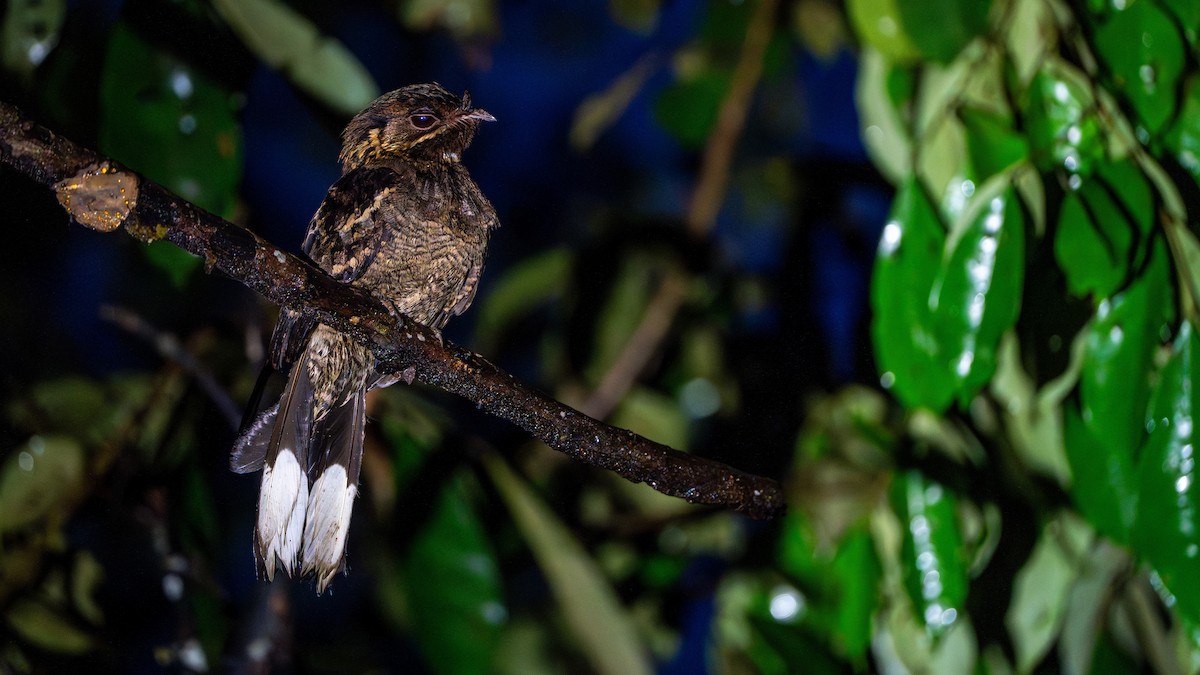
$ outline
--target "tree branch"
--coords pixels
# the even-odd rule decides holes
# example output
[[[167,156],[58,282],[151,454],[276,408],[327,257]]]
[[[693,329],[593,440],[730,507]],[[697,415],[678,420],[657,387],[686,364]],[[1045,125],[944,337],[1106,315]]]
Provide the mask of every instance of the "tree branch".
[[[632,482],[644,482],[659,491],[695,503],[725,506],[759,519],[779,515],[784,509],[783,493],[778,481],[745,473],[720,463],[689,455],[591,418],[528,387],[473,352],[440,340],[431,330],[408,319],[392,317],[371,295],[350,285],[339,283],[311,264],[282,251],[251,232],[204,211],[145,178],[28,120],[14,107],[0,101],[0,161],[56,192],[60,204],[81,224],[105,232],[121,227],[143,242],[165,239],[204,259],[206,271],[219,270],[276,303],[312,317],[347,334],[373,350],[381,371],[401,372],[472,401],[483,410],[514,423],[553,448],[587,464],[613,471]]]

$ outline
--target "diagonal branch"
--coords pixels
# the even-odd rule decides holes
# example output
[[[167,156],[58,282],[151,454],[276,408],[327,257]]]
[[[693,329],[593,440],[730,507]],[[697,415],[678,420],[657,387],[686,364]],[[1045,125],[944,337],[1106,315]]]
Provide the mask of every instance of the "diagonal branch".
[[[720,463],[689,455],[587,416],[528,387],[473,352],[441,340],[427,328],[405,318],[394,318],[368,293],[336,281],[316,267],[275,247],[249,231],[208,213],[141,176],[28,120],[14,107],[0,101],[0,161],[56,192],[60,203],[81,224],[105,232],[121,228],[142,241],[165,239],[203,258],[207,271],[219,270],[276,303],[312,317],[347,334],[373,349],[380,370],[399,372],[472,401],[483,410],[514,423],[553,448],[587,464],[612,471],[633,482],[645,482],[658,491],[696,503],[726,506],[758,519],[779,515],[784,509],[784,495],[778,481],[745,473]]]

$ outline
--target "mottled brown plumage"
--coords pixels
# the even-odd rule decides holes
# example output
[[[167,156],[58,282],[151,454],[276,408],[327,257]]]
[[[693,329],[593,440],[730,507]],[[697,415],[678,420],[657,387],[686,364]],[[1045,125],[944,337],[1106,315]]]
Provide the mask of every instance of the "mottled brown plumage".
[[[366,288],[391,310],[438,330],[471,304],[481,274],[489,231],[499,225],[494,211],[460,162],[460,154],[471,141],[478,123],[495,119],[435,83],[409,86],[381,96],[350,122],[343,134],[343,176],[334,184],[310,224],[302,248],[314,262],[338,280]],[[288,574],[315,575],[320,593],[343,565],[345,537],[358,480],[365,422],[364,396],[368,388],[392,385],[398,376],[377,374],[370,351],[339,332],[291,310],[283,310],[271,342],[272,363],[279,370],[292,369],[281,403],[257,419],[235,446],[231,465],[241,473],[264,468],[255,551],[268,578],[279,564]]]

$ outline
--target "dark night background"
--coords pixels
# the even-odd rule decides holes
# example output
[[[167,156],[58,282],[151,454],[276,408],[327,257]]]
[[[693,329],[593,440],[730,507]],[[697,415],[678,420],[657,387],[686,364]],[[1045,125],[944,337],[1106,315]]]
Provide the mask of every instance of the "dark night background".
[[[844,36],[814,50],[795,23],[791,4],[778,9],[776,36],[732,164],[729,191],[711,236],[696,242],[683,235],[683,216],[700,168],[702,142],[722,89],[680,85],[684,52],[733,63],[750,5],[719,0],[664,1],[648,28],[623,26],[609,1],[464,3],[494,11],[494,29],[474,34],[406,25],[389,2],[288,3],[326,35],[346,45],[383,90],[431,80],[470,95],[500,121],[483,127],[463,160],[501,215],[476,306],[446,328],[447,339],[478,349],[500,366],[550,393],[581,380],[596,352],[601,318],[642,311],[609,300],[633,256],[650,256],[650,268],[623,282],[645,297],[665,265],[681,265],[702,281],[703,299],[689,301],[642,382],[669,402],[679,393],[685,336],[695,329],[717,337],[719,386],[737,395],[685,424],[688,450],[776,478],[788,471],[809,395],[876,379],[867,332],[867,280],[891,194],[860,146],[854,96],[857,57]],[[257,480],[224,470],[233,430],[196,385],[186,385],[169,418],[180,431],[117,461],[65,530],[68,544],[49,557],[70,568],[74,550],[90,550],[106,572],[96,595],[104,611],[99,663],[123,672],[189,667],[171,648],[193,634],[227,654],[260,606],[264,586],[255,581],[250,544]],[[146,342],[100,317],[102,306],[119,306],[190,345],[239,407],[246,400],[275,310],[241,285],[175,257],[155,258],[129,236],[99,234],[70,223],[50,194],[4,168],[0,178],[6,237],[0,267],[0,340],[5,398],[19,401],[41,383],[84,376],[117,399],[122,375],[160,370],[165,362]],[[125,81],[108,42],[118,26],[227,93],[238,125],[242,162],[219,180],[199,170],[195,180],[234,181],[235,197],[222,212],[282,247],[297,251],[306,223],[337,174],[338,132],[347,118],[260,62],[202,1],[68,2],[57,48],[31,73],[7,72],[0,95],[52,129],[150,175],[170,170],[154,137],[132,158],[105,144],[106,125],[120,125],[167,92]],[[402,557],[441,487],[454,476],[473,476],[474,448],[482,442],[522,458],[530,453],[522,433],[438,392],[419,388],[418,396],[436,406],[441,442],[389,516],[371,515],[371,481],[359,503],[349,548],[352,571],[324,598],[294,584],[294,667],[304,672],[378,667],[406,672],[422,659],[412,641],[379,614],[377,564],[354,564],[381,555]],[[660,673],[696,672],[705,659],[717,581],[731,563],[718,555],[666,556],[671,572],[653,590],[662,597],[662,622],[680,638],[660,660]],[[550,592],[512,532],[490,488],[471,490],[499,554],[507,612],[537,614]],[[556,250],[574,253],[569,271],[497,334],[479,335],[478,318],[511,269]],[[569,144],[573,120],[582,103],[641,62],[649,70],[625,109],[583,150]],[[581,481],[596,482],[593,473],[558,465],[548,486],[549,504],[593,546],[605,533],[580,521]],[[751,561],[769,558],[770,525],[734,521]],[[185,558],[189,591],[205,599],[175,602],[164,594],[164,568]],[[66,667],[73,659],[35,645],[38,662]],[[627,601],[644,592],[645,576],[616,587]],[[4,452],[25,443],[26,431],[12,427],[4,435]],[[628,543],[649,556],[655,538],[648,532]],[[386,546],[373,539],[396,542],[392,554],[367,553]],[[187,167],[187,153],[168,159]]]

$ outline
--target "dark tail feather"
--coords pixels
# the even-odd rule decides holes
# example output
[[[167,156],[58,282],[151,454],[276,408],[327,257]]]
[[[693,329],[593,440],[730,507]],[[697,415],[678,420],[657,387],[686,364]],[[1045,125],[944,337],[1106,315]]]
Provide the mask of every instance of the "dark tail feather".
[[[360,468],[365,429],[365,389],[351,396],[341,405],[329,411],[327,415],[316,424],[313,436],[313,446],[308,468],[310,480],[315,482],[326,468],[333,464],[338,464],[346,469],[349,484],[357,485]]]
[[[256,530],[256,554],[267,577],[272,578],[277,562],[292,576],[299,560],[306,511],[309,497],[309,482],[305,470],[309,462],[313,393],[306,368],[300,365],[294,367],[279,404],[275,410],[266,412],[252,427],[244,444],[239,441],[238,447],[247,449],[242,456],[247,466],[252,466],[267,434],[266,429],[272,429],[263,454],[263,477],[260,492]]]
[[[273,437],[273,433],[279,405],[275,406],[261,414],[250,424],[245,428],[235,442],[230,459],[230,469],[236,473],[253,473],[263,468],[270,443]]]
[[[318,594],[326,588],[336,573],[344,568],[345,545],[361,467],[365,424],[365,387],[356,392],[343,404],[329,412],[317,425],[308,476],[312,482],[304,534],[302,573],[316,576]]]

